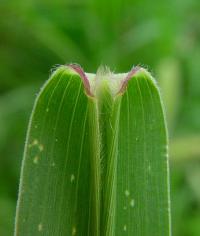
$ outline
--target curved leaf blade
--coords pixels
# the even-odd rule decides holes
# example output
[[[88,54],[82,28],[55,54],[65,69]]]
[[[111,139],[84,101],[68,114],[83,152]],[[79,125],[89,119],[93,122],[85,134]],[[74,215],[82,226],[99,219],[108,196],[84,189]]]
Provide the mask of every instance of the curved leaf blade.
[[[98,148],[91,136],[95,136],[98,131],[91,127],[92,119],[94,124],[96,118],[94,101],[85,94],[85,90],[83,84],[79,75],[71,69],[62,66],[53,74],[40,93],[36,101],[32,116],[28,133],[21,178],[18,206],[17,211],[15,235],[86,235],[91,233],[97,235],[96,221],[93,217],[95,213],[94,207],[89,207],[92,203],[89,198],[92,187],[90,183],[91,176],[90,165],[90,161],[94,156],[98,154],[98,150],[91,150],[91,146]],[[93,130],[93,135],[89,134],[89,130]],[[88,224],[92,222],[91,227]],[[92,218],[91,222],[88,218]]]
[[[129,80],[126,90],[122,96],[121,102],[118,139],[119,139],[119,154],[117,158],[117,180],[116,203],[116,214],[115,235],[124,235],[151,236],[170,235],[169,177],[167,151],[167,137],[162,105],[158,89],[150,75],[145,70],[141,69]]]

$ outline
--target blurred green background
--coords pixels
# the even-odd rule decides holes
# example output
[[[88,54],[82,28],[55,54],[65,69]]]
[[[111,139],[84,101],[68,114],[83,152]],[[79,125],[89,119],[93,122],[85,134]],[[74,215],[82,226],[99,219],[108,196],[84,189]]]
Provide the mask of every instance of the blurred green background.
[[[134,65],[142,65],[149,69],[157,79],[160,85],[166,109],[169,130],[170,146],[172,217],[173,236],[200,236],[200,230],[200,0],[170,0],[166,1],[128,0],[101,0],[97,1],[87,0],[73,0],[69,1],[59,0],[25,0],[0,0],[0,7],[0,236],[9,236],[13,235],[14,218],[18,188],[20,168],[27,125],[34,99],[40,87],[50,75],[50,69],[59,64],[75,62],[80,64],[87,72],[95,72],[100,64],[107,65],[115,72],[126,72]]]

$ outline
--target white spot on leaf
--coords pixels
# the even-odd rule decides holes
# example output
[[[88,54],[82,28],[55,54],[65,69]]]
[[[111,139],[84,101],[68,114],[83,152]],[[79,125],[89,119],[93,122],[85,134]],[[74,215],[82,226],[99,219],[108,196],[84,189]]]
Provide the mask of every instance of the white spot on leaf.
[[[123,227],[124,232],[125,231],[127,231],[127,226],[125,224]]]
[[[35,156],[33,160],[33,163],[36,164],[38,163],[39,157],[40,156]]]
[[[44,149],[44,146],[41,144],[38,143],[40,142],[36,139],[35,139],[31,142],[33,143],[30,143],[28,147],[30,148],[36,146],[39,150],[41,153]]]
[[[74,174],[73,173],[70,178],[71,183],[74,182],[75,178]]]
[[[36,139],[34,139],[32,143],[32,146],[38,145],[38,140]]]
[[[134,207],[135,203],[134,199],[131,199],[130,204],[131,207]]]
[[[73,227],[72,230],[72,236],[75,236],[77,231],[76,232],[76,227]]]
[[[51,165],[53,168],[55,165],[54,161]]]
[[[38,147],[40,152],[42,152],[44,149],[44,147],[41,143]]]
[[[40,233],[43,229],[43,225],[40,223],[38,226],[38,231],[40,231]]]
[[[125,190],[125,196],[127,196],[127,198],[130,194],[129,190]]]

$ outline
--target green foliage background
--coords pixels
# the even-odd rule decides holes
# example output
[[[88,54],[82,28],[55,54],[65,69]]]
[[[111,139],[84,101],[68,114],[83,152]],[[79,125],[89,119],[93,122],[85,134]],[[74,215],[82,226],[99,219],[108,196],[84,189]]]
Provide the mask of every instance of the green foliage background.
[[[95,72],[99,65],[109,65],[114,72],[126,72],[134,65],[143,65],[151,71],[159,82],[165,103],[169,129],[170,143],[171,183],[172,213],[172,223],[174,236],[200,236],[200,106],[200,0],[171,0],[167,1],[127,0],[96,1],[88,0],[58,1],[48,0],[41,1],[37,0],[1,0],[0,5],[0,236],[9,236],[13,234],[15,209],[17,196],[20,168],[27,125],[35,96],[40,87],[49,76],[51,68],[56,64],[63,64],[73,62],[79,63],[89,72]]]

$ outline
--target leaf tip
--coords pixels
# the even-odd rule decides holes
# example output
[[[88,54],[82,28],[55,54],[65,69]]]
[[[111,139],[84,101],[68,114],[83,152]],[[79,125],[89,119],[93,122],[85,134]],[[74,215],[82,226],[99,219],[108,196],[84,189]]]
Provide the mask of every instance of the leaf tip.
[[[132,79],[142,68],[139,66],[135,66],[137,67],[133,67],[131,70],[123,80],[121,86],[121,87],[118,92],[118,94],[121,94],[125,92],[127,85],[130,79]]]
[[[86,74],[80,65],[73,63],[71,64],[66,65],[67,67],[70,71],[71,72],[79,75],[82,81],[85,88],[86,94],[92,97],[95,96],[92,93],[90,88],[90,84],[88,78]]]

